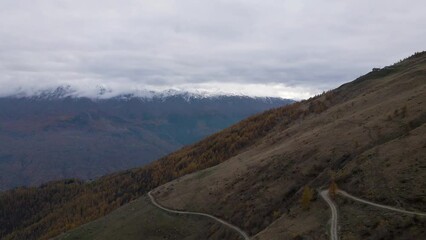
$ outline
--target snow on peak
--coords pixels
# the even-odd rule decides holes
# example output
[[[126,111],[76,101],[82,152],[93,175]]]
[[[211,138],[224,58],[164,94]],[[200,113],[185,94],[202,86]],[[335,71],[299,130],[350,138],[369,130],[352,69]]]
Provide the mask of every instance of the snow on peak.
[[[113,89],[103,86],[97,86],[93,89],[84,91],[75,89],[69,85],[65,85],[54,88],[51,88],[29,92],[21,91],[11,96],[12,97],[23,98],[46,99],[75,98],[89,98],[93,100],[97,100],[114,98],[124,100],[128,100],[138,98],[145,100],[161,99],[164,100],[168,98],[179,96],[187,101],[195,99],[227,97],[243,97],[265,99],[271,99],[267,97],[253,97],[242,94],[235,93],[215,92],[211,92],[200,90],[167,89],[163,90],[136,89],[129,91],[116,91]]]

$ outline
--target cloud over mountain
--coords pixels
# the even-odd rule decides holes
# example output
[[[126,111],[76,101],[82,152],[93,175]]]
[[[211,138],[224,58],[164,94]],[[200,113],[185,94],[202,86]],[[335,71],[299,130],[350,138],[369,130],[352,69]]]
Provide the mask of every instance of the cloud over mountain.
[[[0,9],[0,95],[12,94],[20,91],[31,92],[60,85],[70,85],[84,95],[92,95],[100,85],[119,93],[141,89],[156,90],[175,89],[230,92],[261,96],[278,96],[290,98],[305,98],[358,76],[373,66],[390,64],[389,59],[397,59],[425,48],[426,30],[417,27],[419,22],[426,22],[424,1],[376,1],[288,1],[268,0],[264,1],[244,0],[225,1],[167,0],[125,1],[100,0],[78,1],[63,0],[53,1],[23,1],[1,1]]]

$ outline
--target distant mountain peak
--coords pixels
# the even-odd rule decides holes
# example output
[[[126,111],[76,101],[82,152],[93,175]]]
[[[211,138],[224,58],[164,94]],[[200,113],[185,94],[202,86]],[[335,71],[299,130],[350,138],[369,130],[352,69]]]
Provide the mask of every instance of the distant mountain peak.
[[[27,92],[21,91],[14,95],[8,96],[15,98],[30,98],[40,100],[48,100],[68,98],[88,98],[93,100],[112,99],[128,100],[138,98],[144,100],[164,100],[169,98],[178,97],[182,98],[189,102],[196,99],[198,99],[232,97],[237,97],[268,100],[273,99],[284,99],[277,97],[263,97],[249,96],[236,93],[214,92],[210,92],[199,90],[190,90],[174,89],[158,90],[138,89],[126,92],[118,92],[105,86],[96,86],[96,90],[91,94],[79,91],[68,84],[54,88],[49,88],[32,92]]]
[[[39,91],[41,92],[33,97],[37,97],[45,99],[50,99],[63,98],[71,96],[76,92],[71,86],[67,85],[63,86],[60,86],[56,88],[52,89],[45,89],[47,90]]]

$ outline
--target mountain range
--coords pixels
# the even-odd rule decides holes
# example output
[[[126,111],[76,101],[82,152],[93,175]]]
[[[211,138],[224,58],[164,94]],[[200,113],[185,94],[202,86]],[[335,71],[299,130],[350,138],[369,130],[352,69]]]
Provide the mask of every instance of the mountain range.
[[[52,180],[68,178],[92,179],[108,173],[143,165],[227,127],[251,115],[293,102],[291,100],[276,98],[257,98],[242,96],[213,96],[171,91],[158,93],[150,92],[151,95],[139,96],[132,94],[121,95],[109,98],[101,98],[102,94],[94,98],[74,96],[71,88],[66,86],[50,90],[41,91],[36,94],[23,96],[22,94],[0,98],[0,191],[14,187],[36,185]]]

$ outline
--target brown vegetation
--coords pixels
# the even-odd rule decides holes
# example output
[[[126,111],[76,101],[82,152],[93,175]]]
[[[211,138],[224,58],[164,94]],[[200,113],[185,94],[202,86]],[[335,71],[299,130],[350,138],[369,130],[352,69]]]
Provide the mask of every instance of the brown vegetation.
[[[307,186],[305,186],[303,190],[303,191],[301,199],[301,204],[303,209],[309,209],[311,201],[313,200],[314,192],[314,191],[311,187]]]
[[[336,198],[336,196],[338,188],[336,182],[333,180],[335,179],[333,179],[330,184],[329,186],[328,193],[331,198],[334,199]]]
[[[242,228],[256,239],[291,239],[295,236],[310,238],[325,232],[325,225],[329,217],[329,211],[324,201],[313,199],[310,203],[310,208],[305,210],[299,206],[306,185],[316,189],[322,189],[329,186],[330,172],[334,172],[334,178],[339,187],[355,195],[378,203],[423,211],[426,207],[426,202],[423,197],[425,186],[425,172],[421,161],[425,155],[426,114],[424,105],[426,101],[426,53],[422,57],[414,57],[396,65],[391,69],[384,69],[361,77],[336,89],[295,105],[302,114],[289,123],[279,123],[261,140],[236,156],[208,170],[188,175],[159,187],[154,192],[157,199],[167,207],[205,212],[219,216]],[[389,122],[386,115],[392,113],[398,108],[399,115]],[[277,219],[273,218],[274,212],[280,212],[281,216]],[[400,117],[405,105],[406,107],[405,118]],[[328,107],[324,111],[322,102]],[[412,227],[420,229],[421,225]]]

